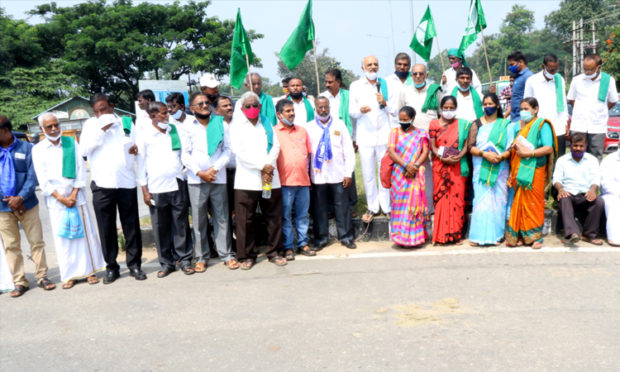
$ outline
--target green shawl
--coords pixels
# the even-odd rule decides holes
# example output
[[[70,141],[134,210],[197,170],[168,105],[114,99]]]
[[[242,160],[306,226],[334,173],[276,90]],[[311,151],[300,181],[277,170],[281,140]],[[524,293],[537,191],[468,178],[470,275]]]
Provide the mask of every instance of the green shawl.
[[[340,89],[340,99],[339,114],[338,112],[339,117],[345,124],[351,136],[353,133],[352,122],[349,113],[349,91],[344,89]]]
[[[61,138],[62,151],[63,155],[62,160],[62,176],[66,178],[72,179],[76,179],[76,156],[75,139],[71,137],[63,136]]]
[[[223,116],[216,115],[211,117],[206,129],[207,135],[207,143],[208,155],[211,156],[213,155],[222,141],[224,137]]]
[[[558,113],[563,112],[564,110],[564,103],[565,99],[564,92],[562,85],[562,79],[560,74],[556,73],[554,76],[555,89],[556,95],[556,108]]]
[[[305,107],[306,113],[306,122],[310,122],[310,121],[314,120],[314,109],[311,104],[309,100],[304,95],[303,99]],[[292,101],[292,100],[289,95],[288,99]],[[278,122],[276,121],[275,121],[276,123]]]
[[[267,153],[269,153],[272,147],[273,143],[273,125],[267,117],[263,115],[260,115],[260,119],[267,136]]]
[[[462,119],[458,119],[458,150],[462,151],[465,142],[468,136],[469,132],[472,122]],[[460,160],[461,176],[465,177],[469,177],[469,168],[466,157],[467,156],[463,156]]]
[[[172,149],[173,151],[180,150],[181,148],[181,144],[178,132],[176,125],[172,124],[170,124],[170,133]]]
[[[440,85],[434,84],[430,84],[429,88],[428,88],[426,97],[423,105],[421,109],[423,111],[422,112],[426,113],[429,109],[434,110],[438,110],[439,106],[439,104],[437,98],[437,93],[439,89],[440,91]]]
[[[481,118],[484,114],[482,106],[482,102],[480,97],[477,91],[470,85],[470,94],[472,95],[472,99],[475,113],[476,113],[476,118]],[[453,90],[451,94],[453,96],[456,98],[458,97],[458,86],[456,86]]]
[[[598,100],[601,102],[606,102],[609,87],[610,81],[610,75],[607,73],[601,71],[601,77],[599,89],[598,94]]]
[[[521,158],[516,180],[517,180],[517,185],[531,190],[536,166],[536,157],[530,157],[528,158]],[[538,138],[540,133],[540,129],[544,120],[543,118],[537,118],[530,128],[526,140],[536,148],[538,144]]]
[[[494,144],[500,152],[500,156],[505,151],[507,138],[506,137],[508,124],[510,124],[510,120],[499,118],[494,122],[490,133],[488,137],[488,141]],[[497,179],[501,163],[495,164],[488,162],[486,159],[482,158],[479,177],[479,181],[482,182],[488,186],[494,187]]]
[[[268,95],[261,91],[260,97],[261,111],[260,113],[270,119],[271,123],[277,123],[276,111],[273,102],[273,98],[269,95]]]
[[[121,118],[123,130],[126,135],[128,135],[131,133],[132,123],[132,118],[128,116],[122,116]]]

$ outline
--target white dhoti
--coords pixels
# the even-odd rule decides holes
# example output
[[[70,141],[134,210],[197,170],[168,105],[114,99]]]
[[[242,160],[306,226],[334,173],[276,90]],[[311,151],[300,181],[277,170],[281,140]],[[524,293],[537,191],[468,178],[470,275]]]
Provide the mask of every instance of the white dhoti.
[[[14,284],[12,274],[9,267],[8,262],[6,258],[4,245],[1,235],[0,238],[0,292],[6,292],[14,290]]]
[[[620,195],[606,194],[601,196],[605,203],[605,210],[607,222],[606,225],[607,239],[609,243],[616,245],[620,245]]]
[[[57,260],[59,268],[61,280],[64,282],[71,280],[83,279],[99,271],[105,270],[105,262],[103,257],[102,250],[96,227],[93,222],[86,204],[76,206],[81,220],[83,224],[85,236],[79,239],[68,239],[57,236],[56,232],[58,231],[59,227],[65,208],[48,208],[55,243]]]
[[[381,160],[387,149],[387,145],[379,145],[377,146],[359,146],[358,151],[362,170],[363,180],[366,196],[368,210],[374,213],[378,213],[381,209],[385,213],[391,213],[389,189],[382,187],[378,177]]]

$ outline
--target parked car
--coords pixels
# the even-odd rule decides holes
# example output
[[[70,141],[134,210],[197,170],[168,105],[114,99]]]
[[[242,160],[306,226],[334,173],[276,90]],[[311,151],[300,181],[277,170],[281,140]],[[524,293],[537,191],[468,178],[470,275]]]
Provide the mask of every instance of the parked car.
[[[609,112],[609,117],[607,127],[607,132],[605,137],[604,148],[604,152],[610,152],[618,149],[620,140],[620,101],[615,104]]]
[[[26,133],[18,131],[13,131],[12,134],[18,139],[26,142],[30,142],[30,139]]]

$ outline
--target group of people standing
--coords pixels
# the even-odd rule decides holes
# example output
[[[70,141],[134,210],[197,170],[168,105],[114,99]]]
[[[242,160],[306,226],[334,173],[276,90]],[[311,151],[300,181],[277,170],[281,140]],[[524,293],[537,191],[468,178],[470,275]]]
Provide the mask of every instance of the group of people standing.
[[[354,172],[359,153],[368,209],[361,218],[368,223],[381,211],[390,217],[390,238],[399,246],[419,246],[427,242],[430,217],[433,213],[432,243],[459,243],[465,238],[465,204],[474,199],[468,239],[475,245],[497,244],[542,246],[546,186],[553,176],[568,240],[580,239],[573,213],[585,211],[583,238],[598,245],[597,229],[603,209],[607,210],[608,225],[618,221],[620,157],[613,153],[602,162],[608,171],[598,172],[600,122],[618,99],[614,78],[602,72],[599,56],[588,56],[583,64],[586,75],[576,76],[566,97],[563,78],[557,74],[557,57],[547,55],[541,73],[532,74],[519,51],[507,57],[515,77],[509,118],[505,117],[496,93],[481,94],[479,80],[456,49],[449,52],[451,67],[445,71],[440,84],[429,83],[425,65],[413,65],[405,52],[395,56],[395,73],[380,79],[378,59],[371,55],[362,59],[362,77],[345,90],[339,69],[325,72],[326,91],[314,98],[305,94],[301,77],[286,78],[284,96],[273,98],[262,91],[261,76],[249,73],[245,83],[248,90],[236,101],[219,94],[217,79],[211,73],[201,77],[201,90],[190,95],[188,103],[182,94],[173,93],[160,103],[149,89],[138,94],[139,110],[135,121],[115,115],[113,102],[104,94],[94,94],[89,101],[95,115],[84,124],[80,140],[62,136],[58,119],[49,112],[38,117],[44,139],[34,147],[15,138],[8,118],[0,117],[1,180],[0,232],[4,246],[0,274],[12,273],[11,296],[18,297],[27,291],[17,223],[21,222],[31,246],[38,285],[49,291],[56,286],[48,279],[35,188],[38,182],[49,210],[63,288],[69,289],[85,277],[90,285],[99,282],[96,272],[105,270],[105,285],[119,278],[117,212],[124,237],[129,275],[140,281],[147,278],[141,267],[142,244],[138,211],[138,186],[150,214],[161,269],[156,273],[160,279],[179,269],[187,275],[205,271],[213,249],[229,269],[252,269],[257,257],[257,210],[266,226],[266,257],[277,266],[284,266],[298,254],[313,256],[329,243],[328,216],[335,216],[338,241],[347,248],[355,249],[352,216],[357,199]],[[86,206],[86,160],[90,169],[96,227]],[[378,181],[384,157],[392,160],[388,188]],[[574,107],[573,130],[569,134],[565,128],[566,100]],[[558,140],[571,136],[571,154],[558,153]],[[620,242],[608,229],[609,243]],[[313,245],[308,239],[311,214]],[[602,184],[604,202],[596,193]]]

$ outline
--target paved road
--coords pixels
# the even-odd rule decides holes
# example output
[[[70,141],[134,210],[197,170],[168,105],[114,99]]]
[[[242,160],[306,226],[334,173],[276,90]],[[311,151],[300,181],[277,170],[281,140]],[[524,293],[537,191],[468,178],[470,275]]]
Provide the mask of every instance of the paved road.
[[[226,270],[221,263],[211,265],[206,273],[186,276],[178,272],[164,279],[155,278],[156,262],[144,263],[149,279],[140,283],[125,275],[111,286],[79,284],[72,290],[47,293],[34,288],[19,300],[0,295],[0,371],[59,370],[66,371],[247,370],[301,371],[314,370],[344,371],[359,370],[385,371],[436,370],[617,370],[620,363],[620,249],[587,247],[574,251],[549,247],[537,252],[526,250],[450,248],[410,252],[393,250],[386,245],[366,243],[348,257],[339,247],[328,247],[318,258],[300,259],[281,269],[264,261],[248,272]],[[28,261],[27,270],[32,273],[32,263]]]

